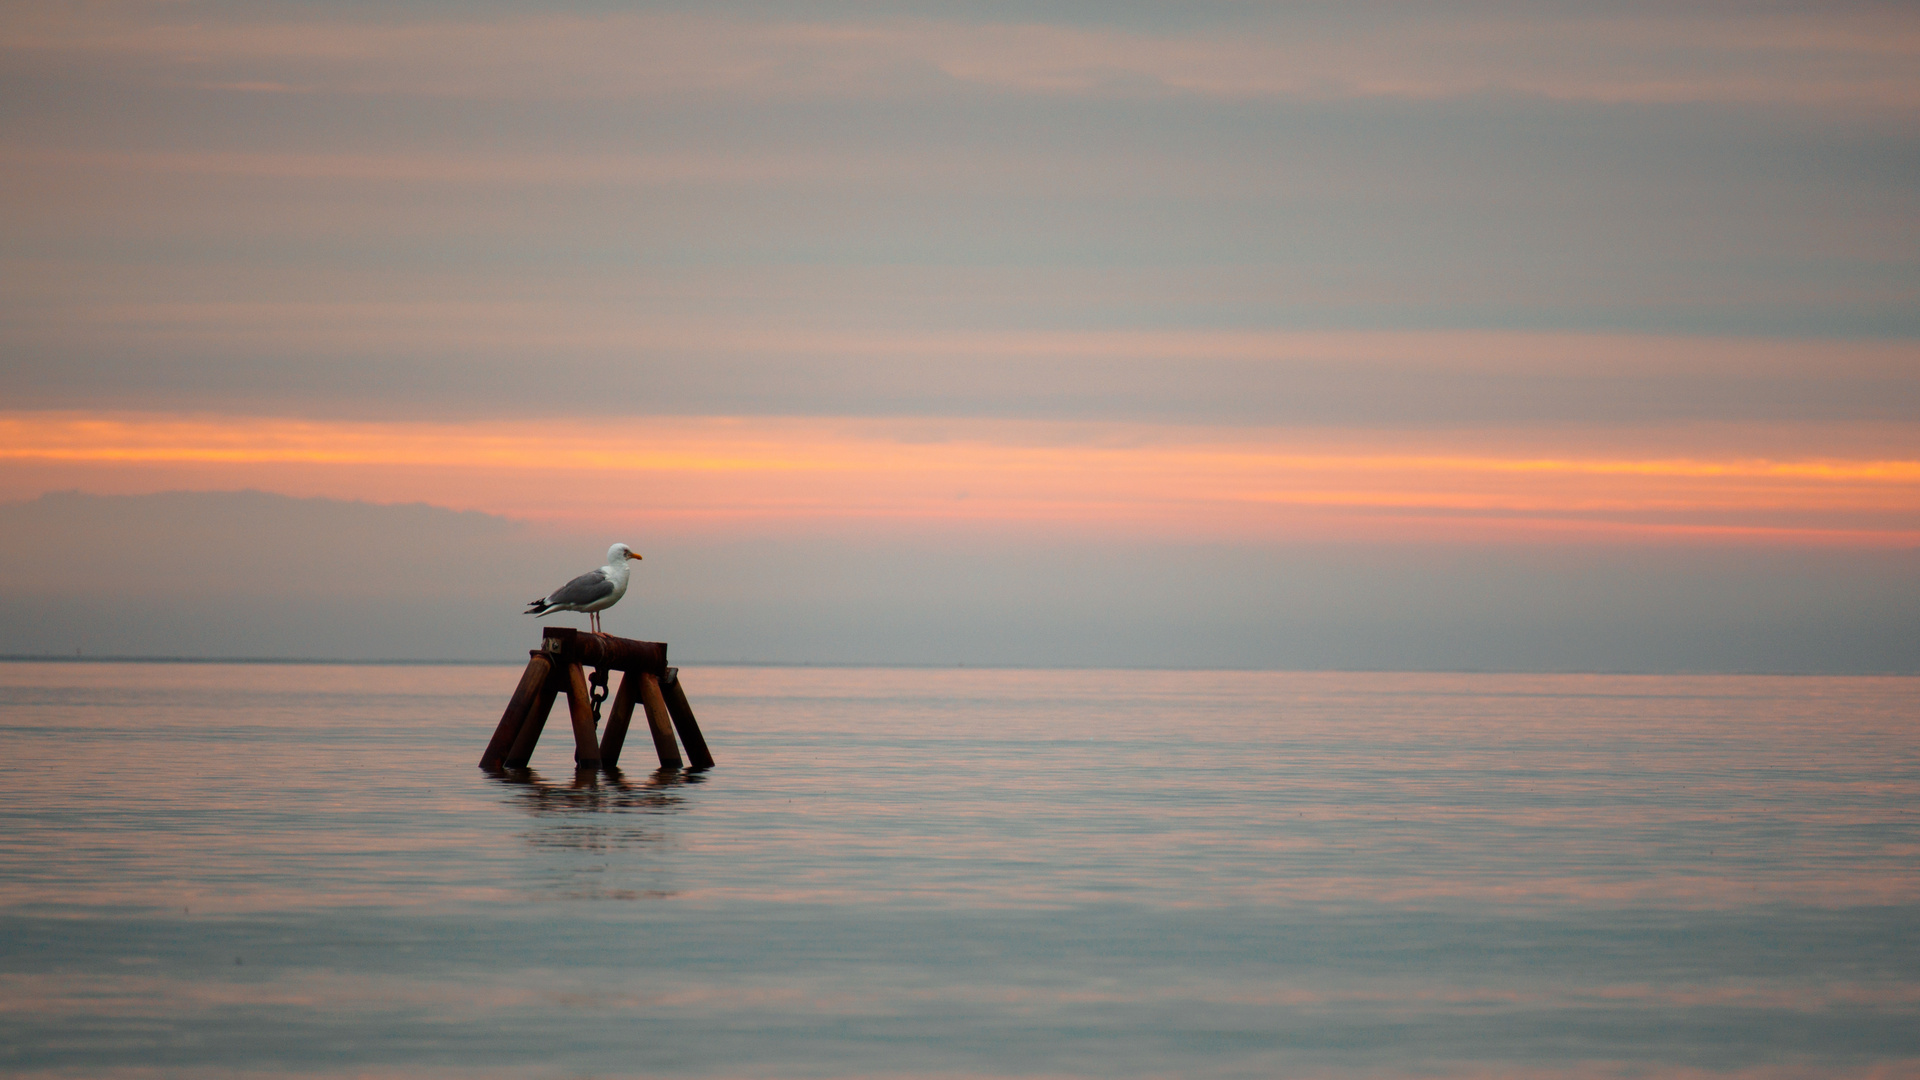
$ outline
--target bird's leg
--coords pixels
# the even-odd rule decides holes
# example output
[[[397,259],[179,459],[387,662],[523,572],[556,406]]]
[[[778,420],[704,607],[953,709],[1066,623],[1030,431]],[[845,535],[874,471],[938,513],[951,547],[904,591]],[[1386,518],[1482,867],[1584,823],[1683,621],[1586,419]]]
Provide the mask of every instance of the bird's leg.
[[[597,635],[601,633],[600,618],[597,612],[590,613],[590,624],[591,630],[590,632]]]

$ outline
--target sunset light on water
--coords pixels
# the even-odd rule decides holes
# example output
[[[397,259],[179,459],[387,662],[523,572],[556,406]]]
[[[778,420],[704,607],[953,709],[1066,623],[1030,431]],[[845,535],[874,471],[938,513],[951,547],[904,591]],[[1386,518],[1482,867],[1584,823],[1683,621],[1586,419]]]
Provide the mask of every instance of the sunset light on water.
[[[573,772],[562,747],[542,748],[531,769],[491,776],[471,768],[488,717],[514,682],[513,668],[14,665],[0,670],[14,749],[5,766],[8,933],[0,995],[14,1070],[35,1075],[218,1071],[255,1075],[1117,1076],[1634,1076],[1700,1069],[1730,1077],[1889,1075],[1880,1063],[1913,1055],[1916,776],[1911,758],[1913,679],[709,668],[684,673],[720,762],[708,773]],[[75,753],[94,765],[86,784],[63,779]]]

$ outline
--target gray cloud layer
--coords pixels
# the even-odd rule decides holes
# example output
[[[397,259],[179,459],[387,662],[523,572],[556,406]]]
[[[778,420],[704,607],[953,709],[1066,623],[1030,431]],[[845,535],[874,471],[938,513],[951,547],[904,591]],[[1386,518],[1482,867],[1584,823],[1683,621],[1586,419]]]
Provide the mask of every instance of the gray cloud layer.
[[[1366,423],[1587,415],[1752,417],[1808,408],[1808,418],[1914,416],[1910,387],[1808,354],[1794,377],[1737,387],[1683,370],[1621,390],[1524,370],[1497,386],[1409,375],[1371,407],[1379,373],[1262,356],[1223,366],[1207,357],[969,355],[967,336],[987,333],[1457,328],[1911,340],[1919,330],[1920,148],[1913,106],[1920,22],[1907,7],[1372,7],[1313,17],[1245,4],[1181,8],[990,5],[962,18],[892,5],[513,13],[427,5],[387,8],[193,4],[13,7],[0,25],[0,163],[4,168],[0,391],[12,404],[366,411],[681,411],[1126,416]],[[935,342],[886,355],[808,343],[838,337]],[[740,344],[742,329],[779,344]]]

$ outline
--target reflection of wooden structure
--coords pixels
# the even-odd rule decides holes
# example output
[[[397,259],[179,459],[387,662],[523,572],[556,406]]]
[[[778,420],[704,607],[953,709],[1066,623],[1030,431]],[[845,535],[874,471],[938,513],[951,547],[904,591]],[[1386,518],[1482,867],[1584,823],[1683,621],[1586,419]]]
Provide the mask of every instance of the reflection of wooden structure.
[[[683,763],[675,738],[676,729],[692,768],[710,768],[714,763],[677,677],[677,669],[666,666],[667,645],[581,632],[571,628],[546,627],[541,649],[535,650],[479,764],[486,769],[526,767],[558,695],[566,694],[575,742],[576,767],[617,766],[636,703],[643,708],[661,767],[678,769]],[[603,734],[596,732],[598,703],[590,691],[586,667],[597,669],[592,682],[603,691],[609,671],[623,672]]]

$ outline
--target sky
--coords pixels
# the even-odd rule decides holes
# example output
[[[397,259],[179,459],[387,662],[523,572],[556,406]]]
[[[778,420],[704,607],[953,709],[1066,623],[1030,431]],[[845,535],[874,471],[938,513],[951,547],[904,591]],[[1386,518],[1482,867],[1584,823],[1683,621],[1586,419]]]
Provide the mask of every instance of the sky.
[[[686,660],[1386,669],[1920,671],[1920,11],[1903,4],[1080,3],[322,4],[19,0],[0,15],[0,653],[503,659],[536,637],[518,609],[625,540],[647,557],[608,631],[671,643]]]

